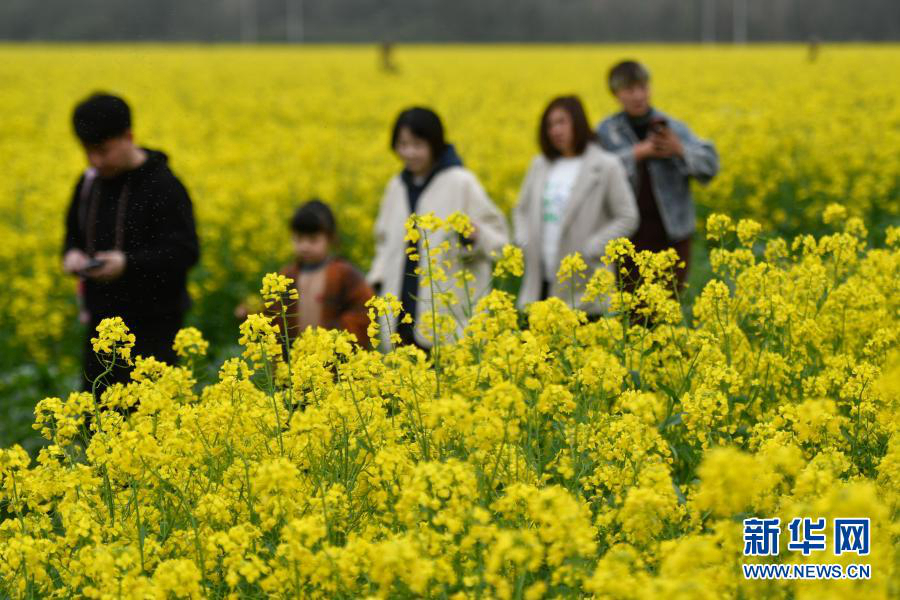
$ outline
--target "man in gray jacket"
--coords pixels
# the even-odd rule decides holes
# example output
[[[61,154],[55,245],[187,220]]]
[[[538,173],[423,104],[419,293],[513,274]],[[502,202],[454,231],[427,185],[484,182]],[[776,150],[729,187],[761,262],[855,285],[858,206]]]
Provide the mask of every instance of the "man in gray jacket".
[[[650,103],[650,74],[644,66],[634,61],[624,61],[613,67],[609,74],[609,88],[622,105],[622,111],[607,118],[597,128],[599,143],[607,150],[618,155],[624,165],[637,200],[640,216],[639,228],[630,239],[638,250],[662,251],[674,247],[684,265],[676,270],[679,293],[683,287],[687,276],[692,236],[696,228],[696,214],[690,187],[691,178],[705,184],[715,176],[719,168],[718,156],[713,143],[698,138],[682,123],[653,108]],[[629,261],[624,266],[629,270],[623,285],[632,290],[638,285],[635,265]]]

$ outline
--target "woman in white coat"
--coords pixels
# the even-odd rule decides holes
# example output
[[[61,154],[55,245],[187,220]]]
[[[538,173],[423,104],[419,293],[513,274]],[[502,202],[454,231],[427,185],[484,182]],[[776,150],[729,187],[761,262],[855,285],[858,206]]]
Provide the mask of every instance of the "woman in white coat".
[[[367,278],[379,295],[393,294],[402,302],[404,312],[412,316],[413,323],[401,323],[396,315],[389,321],[381,320],[382,348],[390,348],[390,332],[399,334],[403,344],[413,344],[426,349],[432,346],[428,328],[421,317],[434,310],[442,314],[453,313],[457,336],[466,324],[469,305],[466,293],[472,294],[472,305],[489,288],[491,279],[491,254],[500,251],[509,240],[506,218],[489,198],[473,173],[464,168],[454,146],[445,142],[443,124],[431,109],[415,107],[404,111],[398,117],[392,130],[391,147],[404,164],[403,170],[388,181],[375,226],[375,256]],[[459,300],[455,306],[447,307],[439,302],[433,307],[429,286],[419,286],[420,278],[414,271],[418,265],[406,251],[405,224],[411,214],[425,215],[431,212],[443,220],[455,211],[467,215],[475,229],[470,238],[463,240],[443,231],[429,233],[429,245],[434,248],[446,240],[451,242],[451,251],[440,258],[443,266],[447,260],[448,283],[444,286],[453,290]],[[462,269],[468,270],[475,278],[467,292],[453,285],[453,276]],[[426,259],[420,239],[417,250],[424,267]]]
[[[605,268],[601,262],[608,241],[620,237],[627,237],[637,230],[639,222],[638,208],[624,168],[616,156],[603,150],[597,145],[582,104],[576,96],[554,98],[541,117],[539,132],[540,154],[533,160],[524,181],[514,213],[515,242],[524,250],[525,272],[519,294],[519,306],[554,296],[569,302],[572,296],[569,282],[560,285],[556,276],[562,258],[579,251],[589,268],[588,277],[596,268]],[[575,301],[579,308],[596,317],[602,312],[602,302],[580,303],[585,281],[576,281]]]

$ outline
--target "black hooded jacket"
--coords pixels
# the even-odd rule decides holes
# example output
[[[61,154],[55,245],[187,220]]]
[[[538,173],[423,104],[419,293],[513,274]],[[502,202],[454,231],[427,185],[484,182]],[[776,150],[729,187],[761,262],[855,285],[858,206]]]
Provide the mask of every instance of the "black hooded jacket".
[[[116,316],[130,317],[153,316],[185,312],[190,304],[186,286],[187,273],[199,260],[199,247],[191,201],[184,186],[168,167],[166,154],[144,148],[148,159],[137,168],[113,178],[92,178],[88,189],[84,190],[86,176],[82,176],[75,188],[66,221],[66,233],[63,252],[77,247],[89,254],[99,251],[119,249],[127,256],[124,274],[114,281],[102,282],[86,279],[84,290],[86,307],[94,319]]]

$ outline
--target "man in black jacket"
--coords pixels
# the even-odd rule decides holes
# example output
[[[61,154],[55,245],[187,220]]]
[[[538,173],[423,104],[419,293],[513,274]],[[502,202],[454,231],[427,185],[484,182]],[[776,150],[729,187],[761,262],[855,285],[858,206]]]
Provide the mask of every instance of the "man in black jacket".
[[[101,319],[120,315],[137,339],[132,355],[151,356],[174,365],[177,359],[171,345],[190,304],[186,286],[187,274],[200,256],[191,200],[185,188],[169,168],[165,154],[135,145],[132,133],[130,108],[122,99],[111,95],[95,94],[75,107],[73,118],[75,132],[85,150],[90,167],[77,182],[66,220],[63,266],[67,272],[80,278],[80,290],[83,301],[83,320],[89,325],[84,348],[85,389],[91,389],[91,382],[103,373],[103,368],[92,351],[90,341]],[[128,369],[122,367],[104,379],[105,384],[128,381]]]

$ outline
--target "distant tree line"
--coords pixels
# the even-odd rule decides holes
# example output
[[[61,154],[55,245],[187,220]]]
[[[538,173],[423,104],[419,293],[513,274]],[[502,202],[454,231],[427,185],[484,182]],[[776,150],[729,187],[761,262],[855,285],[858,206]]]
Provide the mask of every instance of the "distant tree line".
[[[884,41],[900,39],[900,0],[1,0],[0,5],[0,40],[140,40],[220,42],[234,41],[291,42],[521,42],[730,41],[734,39],[752,41]]]

